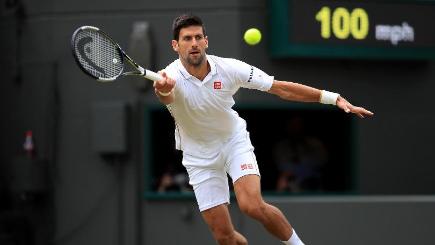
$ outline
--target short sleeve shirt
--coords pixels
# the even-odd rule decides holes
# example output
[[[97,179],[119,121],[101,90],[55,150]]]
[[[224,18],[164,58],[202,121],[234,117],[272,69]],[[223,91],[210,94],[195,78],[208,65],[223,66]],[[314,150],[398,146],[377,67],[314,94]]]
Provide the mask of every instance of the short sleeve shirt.
[[[175,134],[176,148],[183,151],[188,154],[203,157],[208,155],[212,156],[218,153],[221,146],[239,132],[246,131],[246,122],[232,108],[235,103],[233,97],[240,87],[267,91],[271,88],[274,78],[261,70],[255,67],[235,59],[225,58],[211,55],[207,55],[207,60],[210,66],[210,72],[202,81],[191,75],[186,70],[179,59],[176,60],[165,68],[165,72],[176,81],[174,92],[175,94],[175,101],[166,106],[175,120]]]

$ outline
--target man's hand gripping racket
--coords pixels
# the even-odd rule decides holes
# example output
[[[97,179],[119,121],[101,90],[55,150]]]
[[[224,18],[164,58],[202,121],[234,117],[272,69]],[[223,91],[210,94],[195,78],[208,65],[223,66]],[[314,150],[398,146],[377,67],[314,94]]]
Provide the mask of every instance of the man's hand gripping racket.
[[[82,26],[73,33],[71,41],[72,52],[76,61],[79,66],[85,73],[101,82],[108,82],[113,81],[120,76],[131,75],[141,76],[153,81],[158,81],[164,78],[159,74],[143,68],[133,61],[121,48],[117,42],[116,42],[105,33],[96,27],[88,26]],[[135,70],[135,71],[124,72],[124,64],[125,59]]]

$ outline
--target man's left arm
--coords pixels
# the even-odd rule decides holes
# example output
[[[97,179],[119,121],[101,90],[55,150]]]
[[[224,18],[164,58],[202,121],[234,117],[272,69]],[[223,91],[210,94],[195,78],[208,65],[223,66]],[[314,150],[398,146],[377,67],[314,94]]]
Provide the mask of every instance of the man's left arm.
[[[285,100],[301,102],[317,102],[327,104],[331,104],[336,105],[343,110],[348,113],[353,113],[357,115],[361,118],[368,116],[372,116],[374,114],[364,108],[355,106],[350,103],[344,98],[338,94],[329,92],[324,90],[320,90],[312,87],[297,83],[291,82],[280,81],[274,80],[272,85],[268,92],[272,94],[276,95]]]

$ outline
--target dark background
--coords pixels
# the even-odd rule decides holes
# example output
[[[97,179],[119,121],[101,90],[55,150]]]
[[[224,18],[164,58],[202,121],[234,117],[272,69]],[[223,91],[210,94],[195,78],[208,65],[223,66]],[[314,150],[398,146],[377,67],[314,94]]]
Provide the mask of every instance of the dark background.
[[[431,61],[335,59],[298,58],[272,59],[269,54],[269,33],[267,1],[199,1],[195,0],[183,1],[166,0],[158,1],[59,1],[0,0],[1,127],[0,170],[0,244],[214,244],[211,235],[201,218],[193,198],[185,196],[144,195],[149,191],[153,176],[149,166],[159,166],[159,161],[150,162],[152,141],[147,130],[154,119],[146,116],[146,108],[161,108],[152,92],[145,90],[139,79],[123,78],[118,82],[107,84],[97,83],[83,74],[73,60],[70,49],[70,38],[73,31],[81,25],[95,25],[109,33],[139,63],[157,70],[163,68],[177,57],[170,47],[172,19],[180,13],[191,11],[201,16],[206,24],[211,54],[237,58],[260,68],[277,79],[294,81],[340,93],[356,105],[362,105],[376,113],[372,119],[348,119],[351,115],[340,116],[337,124],[329,129],[331,134],[344,135],[351,129],[354,148],[350,157],[353,170],[353,193],[270,196],[265,198],[282,209],[306,244],[432,244],[430,227],[434,227],[435,158],[433,151],[435,117],[433,113],[433,92],[435,88],[435,63]],[[235,226],[254,244],[279,244],[256,223],[241,215],[234,200],[230,208]],[[302,109],[290,102],[283,102],[265,93],[243,90],[236,95],[237,104],[270,107],[285,105],[289,114]],[[250,116],[247,127],[261,127],[261,133],[250,129],[255,146],[262,149],[261,142],[274,140],[262,132],[268,127],[277,127],[280,118],[269,118],[268,110],[262,109]],[[134,22],[148,22],[152,54],[147,60],[146,45],[135,46],[131,38]],[[254,26],[262,30],[264,39],[258,46],[247,46],[242,39],[243,31]],[[37,154],[31,161],[22,151],[26,130],[32,130]],[[322,127],[326,124],[315,119],[319,116],[329,124],[330,117],[320,112],[309,121],[313,128]],[[162,131],[160,138],[172,142],[172,135]],[[346,128],[340,127],[347,120]]]

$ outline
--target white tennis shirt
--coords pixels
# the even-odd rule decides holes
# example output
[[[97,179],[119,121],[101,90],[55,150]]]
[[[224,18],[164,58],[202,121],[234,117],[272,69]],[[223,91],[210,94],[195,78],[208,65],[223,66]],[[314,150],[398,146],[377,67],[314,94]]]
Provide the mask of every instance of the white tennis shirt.
[[[167,106],[175,121],[175,133],[176,149],[181,150],[185,153],[190,155],[203,157],[214,156],[219,153],[222,145],[238,133],[246,132],[246,122],[232,108],[235,103],[233,97],[240,87],[267,91],[271,88],[274,78],[257,68],[235,59],[224,58],[211,55],[207,55],[207,61],[209,62],[211,70],[207,76],[202,81],[191,75],[186,70],[179,59],[175,60],[165,68],[165,72],[177,82],[174,89],[175,100]]]

